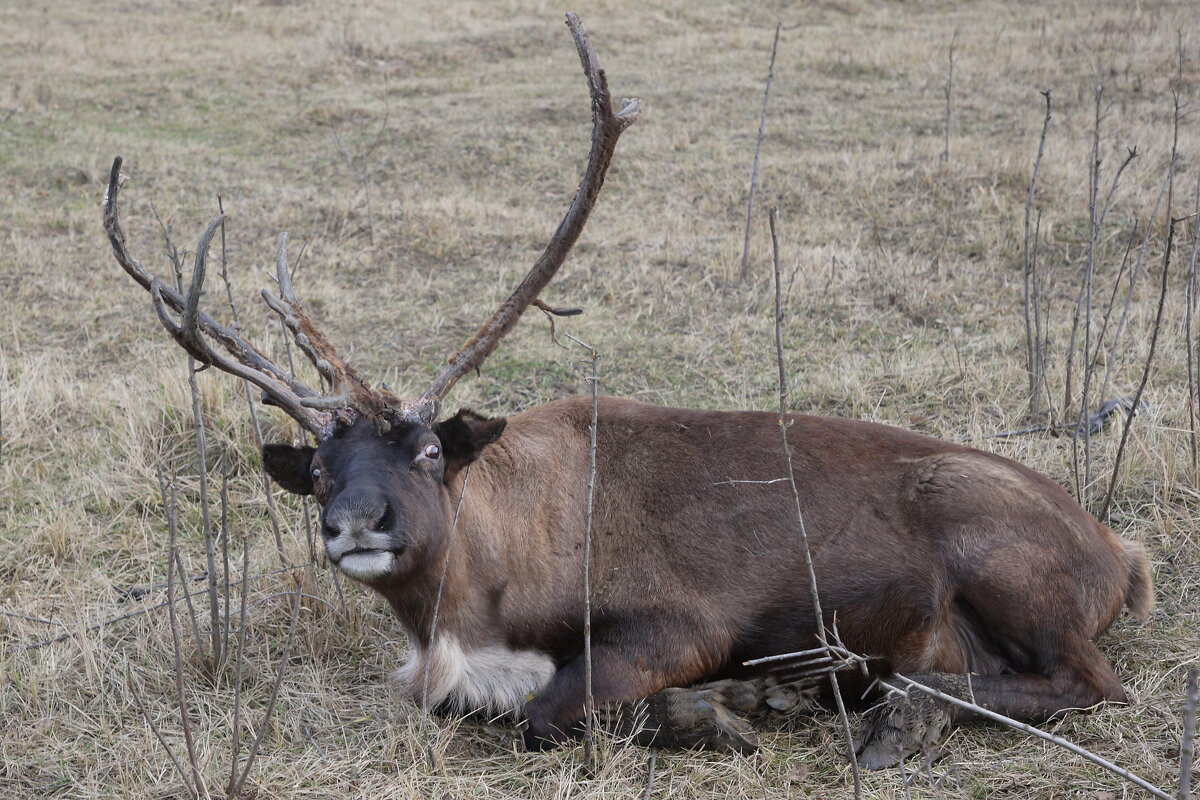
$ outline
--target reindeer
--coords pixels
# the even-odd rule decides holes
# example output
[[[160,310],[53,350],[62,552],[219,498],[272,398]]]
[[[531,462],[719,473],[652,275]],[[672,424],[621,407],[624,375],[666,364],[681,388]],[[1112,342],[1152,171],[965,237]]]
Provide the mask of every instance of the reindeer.
[[[787,414],[791,458],[824,611],[818,621],[799,539],[794,499],[775,479],[786,472],[776,413],[667,409],[607,396],[598,402],[591,602],[592,687],[597,705],[610,708],[645,700],[639,742],[752,749],[753,733],[737,714],[763,702],[765,688],[797,677],[786,662],[767,680],[742,665],[751,659],[813,648],[834,622],[846,648],[872,657],[874,672],[903,671],[953,693],[970,691],[977,704],[1019,719],[1036,721],[1068,709],[1127,699],[1120,683],[1094,642],[1125,606],[1144,619],[1153,602],[1144,550],[1101,525],[1049,478],[1005,458],[892,427],[845,419]],[[516,713],[525,719],[524,739],[531,748],[562,742],[576,733],[585,713],[582,573],[591,399],[570,396],[503,419],[462,410],[439,421],[439,405],[458,379],[479,366],[531,304],[548,309],[538,298],[564,261],[595,204],[619,136],[640,114],[636,98],[614,112],[604,72],[577,17],[567,15],[591,94],[593,130],[589,160],[577,193],[543,254],[511,295],[413,402],[362,380],[313,324],[293,291],[283,234],[277,252],[278,295],[262,291],[330,390],[324,395],[308,387],[199,307],[208,246],[220,217],[201,236],[188,293],[174,292],[128,253],[118,217],[121,159],[114,161],[104,206],[106,229],[118,263],[152,296],[155,310],[171,337],[198,361],[250,381],[316,439],[317,447],[267,444],[262,453],[266,470],[285,490],[317,498],[326,554],[344,573],[383,595],[408,634],[413,656],[395,675],[412,697],[453,712]],[[858,746],[867,766],[891,764],[966,715],[936,702],[919,713],[894,701],[876,712]]]

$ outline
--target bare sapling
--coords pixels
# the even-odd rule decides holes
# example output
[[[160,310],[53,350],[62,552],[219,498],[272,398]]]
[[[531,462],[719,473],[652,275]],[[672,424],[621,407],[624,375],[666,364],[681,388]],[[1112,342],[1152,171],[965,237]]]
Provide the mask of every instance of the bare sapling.
[[[1098,85],[1093,92],[1094,106],[1091,155],[1089,168],[1088,199],[1089,238],[1073,315],[1065,370],[1063,412],[1066,419],[1074,418],[1077,435],[1072,437],[1072,466],[1076,498],[1086,506],[1091,482],[1091,430],[1087,423],[1093,364],[1093,289],[1102,229],[1123,173],[1138,154],[1136,148],[1129,148],[1125,159],[1115,171],[1107,193],[1101,199],[1100,188],[1102,159],[1100,155],[1101,128],[1103,117],[1103,85]],[[1084,371],[1080,396],[1076,405],[1073,395],[1074,374],[1081,322],[1083,335],[1082,356]]]
[[[284,674],[289,661],[300,613],[304,576],[303,571],[297,570],[292,575],[295,588],[286,641],[276,671],[276,675],[263,717],[250,748],[244,765],[236,780],[231,781],[226,793],[232,798],[242,798],[245,784],[255,760],[259,752],[262,739],[270,725],[271,720],[277,701]],[[230,772],[236,771],[236,759]],[[256,793],[252,792],[249,796],[253,797]]]

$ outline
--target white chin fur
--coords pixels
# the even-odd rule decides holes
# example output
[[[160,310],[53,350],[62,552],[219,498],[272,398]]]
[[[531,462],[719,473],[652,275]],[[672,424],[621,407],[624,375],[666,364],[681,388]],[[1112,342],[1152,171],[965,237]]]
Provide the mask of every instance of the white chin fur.
[[[339,569],[353,579],[363,582],[368,582],[389,575],[394,567],[395,555],[389,551],[371,551],[345,554],[338,563]]]

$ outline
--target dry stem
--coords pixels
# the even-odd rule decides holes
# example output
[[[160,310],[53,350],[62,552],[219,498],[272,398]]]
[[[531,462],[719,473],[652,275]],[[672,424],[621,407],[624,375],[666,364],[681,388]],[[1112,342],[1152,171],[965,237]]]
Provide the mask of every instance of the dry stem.
[[[769,220],[772,244],[775,297],[775,346],[778,372],[779,406],[778,424],[780,428],[782,451],[787,469],[788,481],[795,503],[796,517],[804,561],[808,574],[816,624],[816,636],[823,647],[829,648],[824,619],[819,596],[818,587],[801,506],[787,434],[790,423],[787,419],[787,380],[782,335],[783,312],[781,294],[782,290],[777,227],[777,208],[772,208],[769,213]],[[835,673],[830,671],[829,676],[842,724],[852,770],[855,798],[861,797],[861,780],[848,717]]]
[[[757,182],[762,145],[764,138],[770,93],[780,34],[782,27],[782,22],[777,22],[775,30],[768,72],[765,85],[761,112],[748,196],[743,248],[739,279],[744,282],[748,271],[753,205],[757,187]]]

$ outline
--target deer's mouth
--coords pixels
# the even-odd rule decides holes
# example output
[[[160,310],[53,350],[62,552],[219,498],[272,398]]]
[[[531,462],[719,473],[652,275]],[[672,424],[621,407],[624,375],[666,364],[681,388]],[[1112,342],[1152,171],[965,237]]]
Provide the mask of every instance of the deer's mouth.
[[[396,551],[374,548],[357,548],[342,554],[335,562],[339,569],[350,577],[361,582],[370,582],[388,576],[393,572],[398,555]]]

